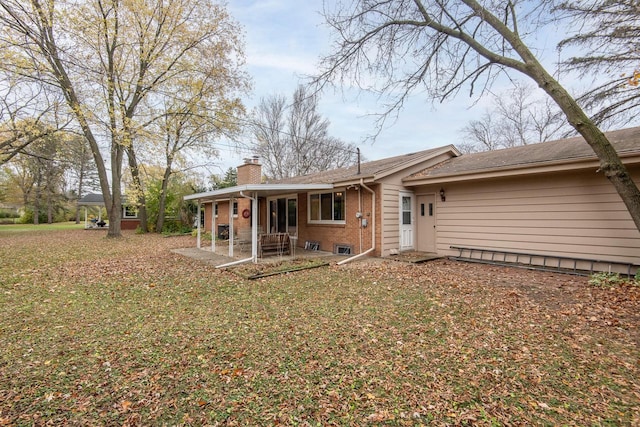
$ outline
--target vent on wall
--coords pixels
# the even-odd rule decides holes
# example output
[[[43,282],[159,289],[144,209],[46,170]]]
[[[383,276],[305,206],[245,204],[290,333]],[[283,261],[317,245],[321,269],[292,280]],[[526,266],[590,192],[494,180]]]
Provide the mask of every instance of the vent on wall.
[[[340,255],[348,255],[352,254],[352,249],[351,245],[345,244],[334,244],[334,253]]]
[[[305,250],[319,251],[320,249],[320,243],[316,241],[306,241],[304,246]]]

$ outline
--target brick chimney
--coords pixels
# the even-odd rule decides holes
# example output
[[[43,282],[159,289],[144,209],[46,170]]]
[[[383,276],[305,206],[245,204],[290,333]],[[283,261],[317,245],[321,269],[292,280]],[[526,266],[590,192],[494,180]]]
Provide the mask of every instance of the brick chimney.
[[[260,184],[262,181],[261,169],[261,165],[259,162],[259,157],[255,156],[251,158],[244,158],[244,164],[237,167],[237,185],[254,184]]]

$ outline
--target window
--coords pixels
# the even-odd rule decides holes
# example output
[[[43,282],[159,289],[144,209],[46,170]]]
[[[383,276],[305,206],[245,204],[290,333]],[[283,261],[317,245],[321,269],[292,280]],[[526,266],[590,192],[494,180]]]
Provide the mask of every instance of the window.
[[[236,216],[238,215],[238,203],[239,202],[235,201],[233,203],[233,215]]]
[[[345,219],[345,194],[343,190],[334,192],[310,194],[309,197],[309,222],[337,222],[344,223]]]
[[[401,210],[402,216],[402,224],[405,225],[410,225],[411,223],[411,197],[403,196],[402,199],[402,206]]]
[[[217,219],[218,216],[218,204],[216,203],[214,203],[214,210],[215,214],[214,214]]]
[[[123,218],[137,218],[138,214],[137,210],[135,206],[124,205],[123,208]]]
[[[285,197],[271,198],[268,201],[269,217],[268,224],[270,232],[274,233],[276,232],[287,233],[292,236],[297,236],[297,200],[296,195],[283,196]]]

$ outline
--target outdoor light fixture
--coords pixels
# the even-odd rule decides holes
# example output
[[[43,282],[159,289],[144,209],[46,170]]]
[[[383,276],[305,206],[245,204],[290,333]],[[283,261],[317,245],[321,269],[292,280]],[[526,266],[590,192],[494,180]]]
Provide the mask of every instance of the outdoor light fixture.
[[[439,193],[441,198],[441,200],[443,203],[446,199],[445,194],[445,190],[442,188],[441,188]]]

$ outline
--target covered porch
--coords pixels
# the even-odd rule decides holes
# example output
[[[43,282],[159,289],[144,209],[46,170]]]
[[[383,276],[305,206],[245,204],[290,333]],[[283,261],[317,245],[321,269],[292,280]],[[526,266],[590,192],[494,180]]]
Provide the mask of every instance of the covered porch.
[[[226,256],[226,262],[215,266],[221,268],[249,262],[258,263],[259,259],[274,258],[331,255],[327,252],[321,253],[312,245],[298,241],[297,223],[298,219],[297,198],[290,196],[313,191],[332,190],[333,184],[246,184],[218,190],[186,196],[184,200],[193,200],[197,202],[197,249],[214,256]],[[218,221],[218,202],[227,206],[228,212],[224,214],[228,222],[221,225]],[[204,242],[203,222],[210,224],[211,242]],[[227,230],[224,240],[217,238],[221,231]],[[211,204],[206,218],[202,217],[206,210],[203,206]],[[241,223],[244,227],[236,231],[235,222]],[[240,200],[246,208],[240,209]]]

